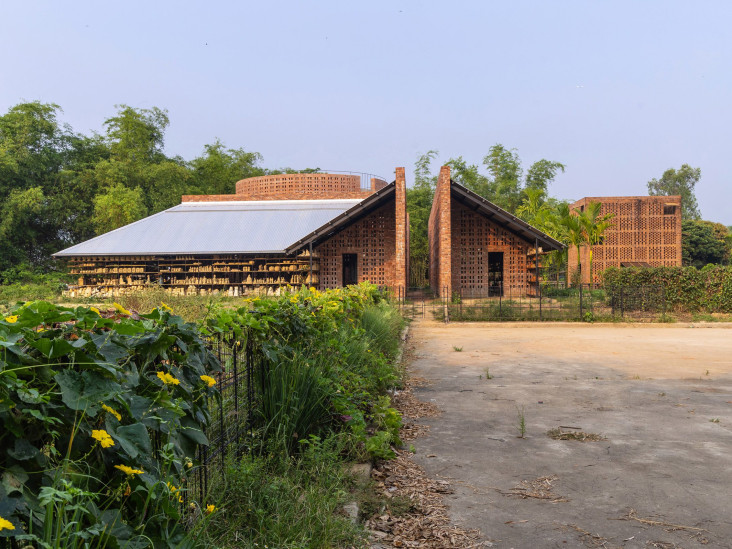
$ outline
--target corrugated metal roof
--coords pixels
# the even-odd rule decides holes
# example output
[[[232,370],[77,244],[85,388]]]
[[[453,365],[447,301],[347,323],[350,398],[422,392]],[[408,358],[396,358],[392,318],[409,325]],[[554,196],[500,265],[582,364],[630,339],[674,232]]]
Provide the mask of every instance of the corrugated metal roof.
[[[287,247],[359,203],[360,199],[341,199],[337,200],[303,200],[212,202],[187,202],[58,252],[53,256],[134,255],[257,253],[283,253]]]

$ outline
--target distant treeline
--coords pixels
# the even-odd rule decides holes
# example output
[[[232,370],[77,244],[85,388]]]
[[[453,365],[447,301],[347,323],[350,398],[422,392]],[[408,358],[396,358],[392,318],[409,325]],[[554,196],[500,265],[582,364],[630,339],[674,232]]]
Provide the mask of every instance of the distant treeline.
[[[48,272],[60,267],[51,258],[51,253],[178,204],[182,194],[233,194],[236,181],[248,177],[296,171],[288,168],[268,169],[261,166],[261,154],[227,147],[218,140],[203,146],[202,155],[190,160],[164,154],[164,141],[169,122],[167,111],[158,108],[140,109],[118,105],[115,114],[103,122],[104,133],[81,134],[59,121],[60,106],[34,102],[17,104],[0,117],[0,284],[23,280],[28,274]],[[467,163],[462,156],[448,159],[454,180],[566,244],[576,246],[597,239],[604,219],[586,214],[579,225],[567,202],[549,196],[548,188],[565,166],[559,162],[540,159],[524,170],[517,151],[497,144],[489,148],[480,165]],[[702,172],[684,164],[680,170],[668,169],[661,178],[647,183],[650,194],[683,194],[684,201],[684,264],[729,263],[732,238],[725,226],[697,220],[699,215],[693,190]],[[412,264],[427,265],[427,223],[436,181],[431,164],[437,159],[437,151],[428,151],[415,161],[414,183],[408,191]],[[557,253],[550,261],[561,265],[567,258]]]
[[[83,135],[59,121],[60,106],[31,101],[16,105],[0,118],[0,279],[9,280],[28,270],[45,270],[54,267],[50,255],[60,249],[178,204],[182,194],[208,194],[233,193],[236,181],[247,177],[294,171],[287,169],[271,170],[261,167],[260,153],[228,148],[219,141],[203,146],[203,154],[191,160],[164,154],[164,140],[169,121],[167,112],[158,108],[138,109],[124,105],[118,106],[116,114],[103,122],[104,134]]]

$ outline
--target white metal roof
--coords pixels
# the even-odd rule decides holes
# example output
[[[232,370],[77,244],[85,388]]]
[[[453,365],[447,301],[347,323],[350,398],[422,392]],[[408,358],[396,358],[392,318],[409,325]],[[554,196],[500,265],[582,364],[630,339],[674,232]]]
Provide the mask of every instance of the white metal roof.
[[[361,199],[338,199],[333,200],[226,201],[222,202],[186,202],[135,222],[58,252],[53,256],[136,255],[256,253],[284,253],[286,248],[359,203]]]

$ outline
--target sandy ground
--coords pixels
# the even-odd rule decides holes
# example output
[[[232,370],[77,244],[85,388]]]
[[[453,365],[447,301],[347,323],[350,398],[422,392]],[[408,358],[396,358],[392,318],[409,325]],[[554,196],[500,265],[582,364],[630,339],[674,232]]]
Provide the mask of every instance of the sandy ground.
[[[432,427],[428,435],[415,441],[415,459],[431,476],[450,480],[457,492],[449,497],[452,519],[462,526],[480,529],[486,541],[506,548],[601,547],[647,548],[732,547],[732,325],[632,325],[508,323],[444,324],[427,321],[413,322],[411,334],[411,372],[431,382],[414,393],[421,399],[434,402],[445,412],[440,417],[422,421]],[[573,427],[606,437],[598,442],[555,440],[546,435],[548,429]],[[519,410],[524,414],[526,438],[519,438]]]

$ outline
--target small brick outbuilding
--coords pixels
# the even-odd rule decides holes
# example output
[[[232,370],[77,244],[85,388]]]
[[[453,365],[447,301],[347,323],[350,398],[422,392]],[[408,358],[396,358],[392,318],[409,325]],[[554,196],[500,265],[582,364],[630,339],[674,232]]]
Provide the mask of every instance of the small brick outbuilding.
[[[458,292],[464,297],[502,295],[528,295],[534,292],[538,282],[537,273],[538,253],[564,248],[563,244],[450,179],[450,166],[443,166],[440,171],[429,220],[428,233],[430,260],[430,286],[439,297],[450,297],[453,292]]]

